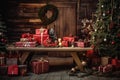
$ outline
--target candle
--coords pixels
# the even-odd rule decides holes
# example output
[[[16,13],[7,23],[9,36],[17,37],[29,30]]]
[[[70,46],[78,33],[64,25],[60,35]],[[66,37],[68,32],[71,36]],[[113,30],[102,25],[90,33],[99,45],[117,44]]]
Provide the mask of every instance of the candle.
[[[62,46],[61,39],[62,38],[58,38],[58,44],[60,48]]]

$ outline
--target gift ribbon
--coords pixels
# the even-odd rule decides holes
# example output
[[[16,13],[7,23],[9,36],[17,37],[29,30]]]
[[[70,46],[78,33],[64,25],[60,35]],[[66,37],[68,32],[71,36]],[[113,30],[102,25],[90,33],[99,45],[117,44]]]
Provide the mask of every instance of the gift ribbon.
[[[41,32],[41,46],[43,43],[43,32]]]

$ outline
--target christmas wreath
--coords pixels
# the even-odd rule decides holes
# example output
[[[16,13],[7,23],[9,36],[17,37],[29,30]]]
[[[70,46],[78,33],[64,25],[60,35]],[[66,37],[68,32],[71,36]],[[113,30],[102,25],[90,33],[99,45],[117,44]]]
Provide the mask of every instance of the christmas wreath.
[[[48,4],[44,6],[39,9],[38,15],[42,22],[42,25],[46,26],[47,25],[48,25],[56,20],[58,16],[58,11],[57,7],[51,4]],[[51,16],[48,17],[47,14],[49,10],[51,12]],[[48,15],[49,15],[49,14],[48,13]]]

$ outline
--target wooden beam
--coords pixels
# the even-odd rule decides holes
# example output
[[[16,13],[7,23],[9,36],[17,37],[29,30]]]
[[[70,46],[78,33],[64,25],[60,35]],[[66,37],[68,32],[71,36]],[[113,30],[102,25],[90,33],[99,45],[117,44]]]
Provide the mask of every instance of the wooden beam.
[[[30,53],[31,52],[24,52],[21,57],[20,62],[22,64],[24,64]]]
[[[80,59],[77,54],[77,52],[71,52],[71,56],[72,56],[75,62],[80,70],[81,71],[83,72],[84,71],[83,66]]]

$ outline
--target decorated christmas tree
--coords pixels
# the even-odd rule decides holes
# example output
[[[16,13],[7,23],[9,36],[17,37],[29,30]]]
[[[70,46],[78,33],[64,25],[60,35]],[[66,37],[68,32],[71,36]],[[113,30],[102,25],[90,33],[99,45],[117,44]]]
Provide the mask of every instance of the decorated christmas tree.
[[[5,53],[6,51],[6,38],[7,40],[5,33],[6,33],[6,29],[5,22],[4,22],[2,14],[0,14],[0,53]]]
[[[95,15],[95,21],[93,26],[94,30],[92,34],[91,41],[92,43],[95,47],[95,51],[101,55],[101,56],[105,56],[118,57],[118,56],[120,53],[119,49],[120,51],[120,0],[99,0],[98,4],[97,7],[98,5]]]

